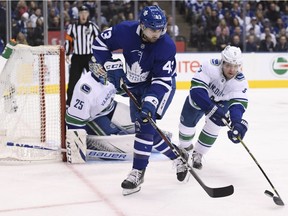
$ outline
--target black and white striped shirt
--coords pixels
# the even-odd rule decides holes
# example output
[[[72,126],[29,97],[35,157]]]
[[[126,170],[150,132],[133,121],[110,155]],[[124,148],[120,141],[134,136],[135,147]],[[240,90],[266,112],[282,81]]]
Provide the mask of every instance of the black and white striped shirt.
[[[69,55],[73,48],[73,53],[79,55],[83,55],[92,54],[92,46],[94,39],[99,35],[100,31],[97,25],[90,21],[85,24],[81,24],[77,23],[69,25],[67,31],[65,45],[66,55]]]

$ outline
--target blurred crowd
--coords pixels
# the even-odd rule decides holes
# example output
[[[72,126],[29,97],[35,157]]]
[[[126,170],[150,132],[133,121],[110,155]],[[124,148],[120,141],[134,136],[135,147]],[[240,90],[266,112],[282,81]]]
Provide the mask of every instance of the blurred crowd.
[[[194,47],[200,51],[219,51],[229,44],[238,47],[247,52],[284,52],[288,51],[287,37],[288,33],[288,1],[216,1],[194,0],[186,0],[184,1],[178,2],[177,8],[191,28],[189,40],[189,46]]]
[[[176,2],[178,13],[183,14],[183,18],[190,29],[190,35],[187,39],[187,43],[188,47],[194,48],[198,51],[220,51],[228,44],[240,47],[245,52],[284,52],[288,51],[287,37],[288,33],[288,1],[235,1],[203,0],[184,0]],[[90,20],[100,25],[99,27],[102,31],[109,27],[125,20],[134,20],[139,16],[134,14],[134,1],[101,1],[101,13],[99,17],[97,11],[97,5],[95,0],[85,1],[64,1],[64,11],[60,14],[60,1],[47,0],[48,12],[48,31],[60,31],[60,16],[63,16],[65,29],[69,24],[78,21],[78,8],[82,5],[88,6],[90,13]],[[16,39],[19,43],[27,44],[35,46],[44,44],[43,13],[43,1],[36,1],[20,0],[11,2],[12,20],[12,38]],[[6,32],[6,0],[0,0],[0,52],[2,44],[5,44]],[[172,28],[172,23],[173,17],[167,13],[168,29],[167,33],[173,36],[180,37],[179,33],[181,30],[177,23]],[[157,1],[138,1],[138,13],[146,5],[157,4]],[[100,22],[98,22],[97,18],[100,17]]]
[[[28,44],[32,46],[42,45],[44,44],[43,23],[43,1],[32,0],[32,1],[25,0],[11,1],[12,21],[12,38],[16,40],[19,43]],[[78,0],[76,1],[64,1],[64,11],[60,13],[60,1],[50,0],[47,1],[48,15],[48,31],[60,31],[60,16],[63,16],[64,22],[64,28],[67,29],[68,25],[78,21],[78,8],[83,5],[87,6],[89,8],[90,16],[90,20],[98,24],[97,4],[95,0],[85,1]],[[109,27],[125,20],[134,20],[134,1],[101,1],[100,29],[103,30]],[[6,0],[0,0],[0,40],[5,43],[4,39],[6,38]],[[153,4],[153,1],[138,1],[139,12],[144,6]]]

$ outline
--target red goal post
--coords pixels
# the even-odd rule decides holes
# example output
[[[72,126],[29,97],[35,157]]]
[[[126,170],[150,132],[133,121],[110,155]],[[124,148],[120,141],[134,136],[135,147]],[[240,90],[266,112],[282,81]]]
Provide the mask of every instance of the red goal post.
[[[66,160],[65,155],[61,153],[61,149],[65,147],[65,113],[66,107],[65,98],[66,92],[65,83],[65,52],[63,46],[40,46],[34,47],[19,44],[14,47],[13,52],[0,73],[0,117],[1,121],[0,128],[0,160],[7,160],[28,161],[57,160]],[[30,146],[39,146],[44,148],[32,148]],[[55,151],[50,151],[45,149],[55,149]]]

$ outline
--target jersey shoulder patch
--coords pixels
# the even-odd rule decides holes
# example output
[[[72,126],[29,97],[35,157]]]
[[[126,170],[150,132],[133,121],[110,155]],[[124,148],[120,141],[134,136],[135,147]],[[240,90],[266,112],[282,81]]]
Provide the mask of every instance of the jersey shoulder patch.
[[[243,73],[238,73],[235,78],[235,80],[236,80],[240,81],[245,79],[245,77]]]
[[[87,84],[85,83],[81,85],[81,91],[85,93],[85,94],[89,94],[91,91],[91,87]]]
[[[221,64],[221,60],[219,59],[212,59],[210,60],[210,64],[211,64],[215,66],[219,66]]]

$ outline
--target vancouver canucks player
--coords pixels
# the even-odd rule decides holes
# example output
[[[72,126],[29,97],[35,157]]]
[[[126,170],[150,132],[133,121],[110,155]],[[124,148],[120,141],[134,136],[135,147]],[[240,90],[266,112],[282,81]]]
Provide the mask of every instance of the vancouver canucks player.
[[[175,92],[175,72],[176,62],[175,60],[176,48],[174,43],[166,33],[166,19],[162,10],[157,6],[147,6],[141,12],[140,17],[140,21],[125,21],[106,30],[95,39],[92,49],[96,60],[102,65],[112,62],[112,51],[122,49],[126,64],[126,73],[119,74],[115,74],[114,86],[120,91],[120,76],[127,78],[126,83],[128,87],[137,99],[138,103],[142,105],[139,113],[137,107],[130,100],[130,114],[133,122],[135,121],[136,132],[134,144],[134,157],[132,170],[126,179],[122,182],[123,194],[126,195],[140,191],[140,184],[143,183],[145,170],[148,164],[151,153],[152,147],[158,150],[176,163],[177,173],[177,177],[179,181],[183,181],[187,173],[187,169],[185,164],[174,153],[162,139],[148,121],[146,116],[151,116],[154,120],[162,118],[171,102]]]
[[[221,53],[222,59],[212,59],[209,61],[203,63],[195,75],[192,80],[192,86],[183,106],[180,119],[179,132],[179,137],[180,145],[189,151],[193,149],[192,140],[196,132],[196,126],[202,116],[206,114],[206,121],[193,150],[192,157],[192,166],[198,169],[202,169],[202,157],[212,146],[216,140],[222,126],[226,126],[221,119],[228,119],[229,114],[230,116],[232,130],[228,130],[228,136],[231,141],[239,144],[238,135],[242,140],[247,130],[248,124],[242,117],[247,107],[248,103],[247,95],[248,85],[247,81],[241,71],[242,55],[240,48],[232,46],[227,46]]]

